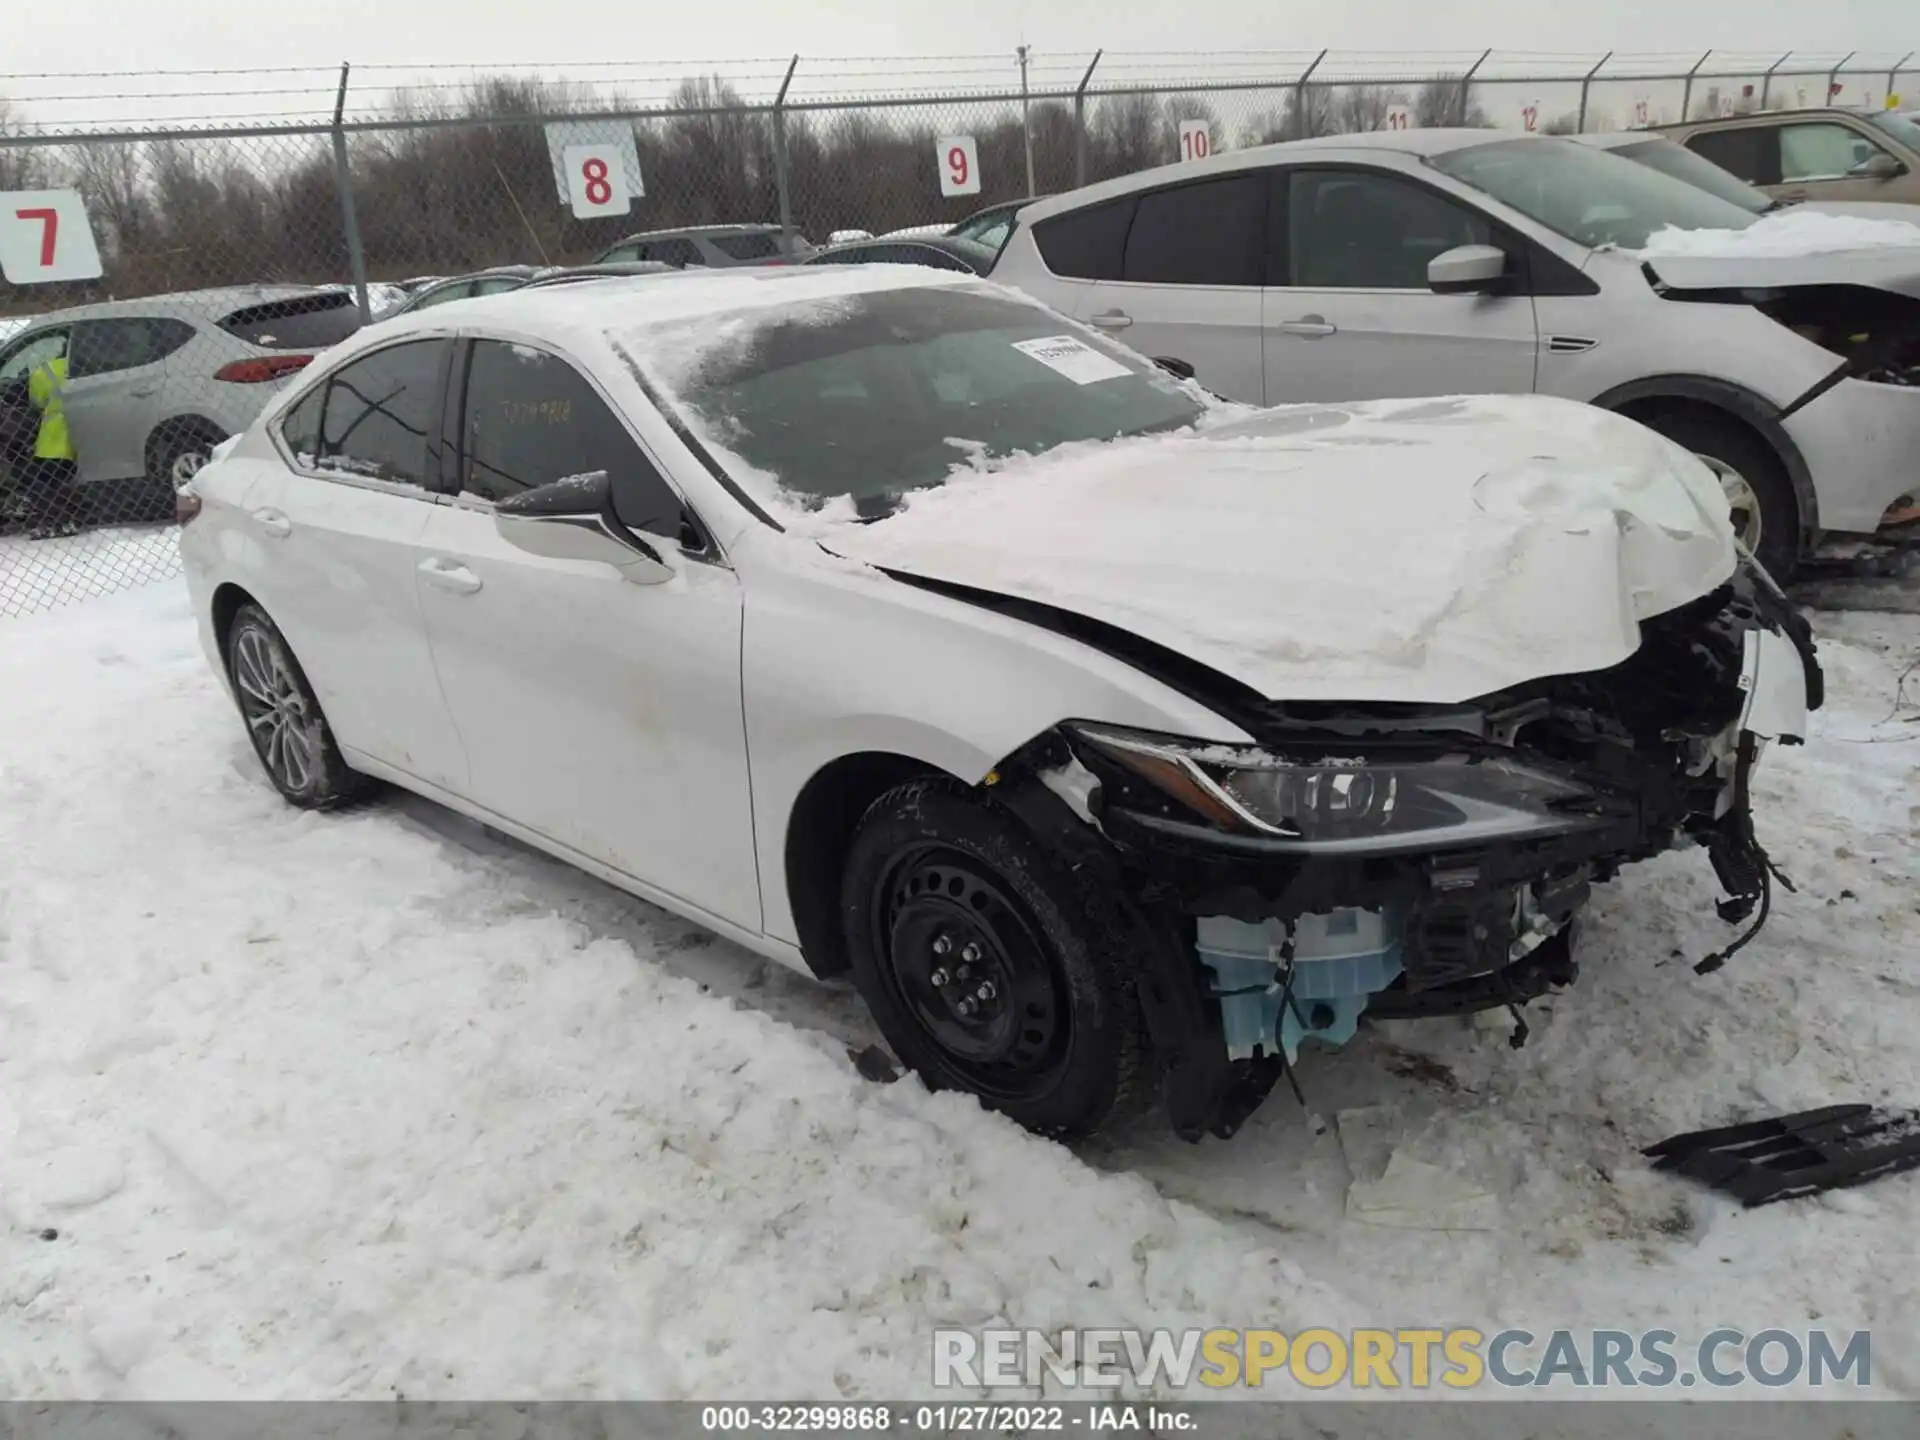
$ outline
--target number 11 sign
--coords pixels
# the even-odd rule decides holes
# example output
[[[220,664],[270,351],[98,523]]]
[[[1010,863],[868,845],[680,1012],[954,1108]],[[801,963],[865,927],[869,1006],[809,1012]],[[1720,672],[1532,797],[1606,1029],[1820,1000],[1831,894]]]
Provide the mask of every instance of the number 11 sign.
[[[942,136],[938,141],[940,183],[942,196],[954,196],[978,194],[981,190],[976,142],[974,137],[969,135]]]
[[[79,191],[63,190],[0,192],[0,272],[9,283],[19,285],[100,278],[103,266]]]

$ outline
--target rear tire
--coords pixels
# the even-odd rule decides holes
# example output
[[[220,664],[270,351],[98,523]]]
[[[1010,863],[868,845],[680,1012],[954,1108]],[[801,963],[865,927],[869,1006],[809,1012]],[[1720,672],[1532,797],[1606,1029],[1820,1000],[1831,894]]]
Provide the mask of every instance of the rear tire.
[[[1802,524],[1798,500],[1784,464],[1763,439],[1738,422],[1691,410],[1671,410],[1649,414],[1642,423],[1693,452],[1714,469],[1729,498],[1736,534],[1778,583],[1789,581],[1801,558]]]
[[[147,491],[141,497],[139,518],[173,518],[176,492],[207,463],[213,449],[227,437],[205,421],[167,422],[158,428],[148,443]]]
[[[304,809],[328,809],[344,804],[364,794],[372,782],[347,766],[313,689],[278,628],[257,604],[241,604],[229,628],[226,651],[229,677],[246,729],[270,781],[289,803]]]
[[[850,850],[842,881],[842,917],[853,977],[890,1046],[931,1088],[967,1091],[1035,1132],[1064,1137],[1084,1135],[1152,1099],[1151,1077],[1133,970],[1100,917],[1108,899],[1072,874],[1012,815],[952,780],[924,779],[898,786],[869,807]]]

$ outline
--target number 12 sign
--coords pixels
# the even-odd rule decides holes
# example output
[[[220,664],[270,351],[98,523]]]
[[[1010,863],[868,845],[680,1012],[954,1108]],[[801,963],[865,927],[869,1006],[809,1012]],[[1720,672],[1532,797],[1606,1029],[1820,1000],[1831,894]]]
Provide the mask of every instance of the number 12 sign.
[[[79,191],[57,190],[0,192],[0,272],[10,284],[23,285],[99,278],[104,270]]]
[[[942,136],[937,142],[941,191],[943,196],[977,195],[981,190],[976,141],[971,135]]]

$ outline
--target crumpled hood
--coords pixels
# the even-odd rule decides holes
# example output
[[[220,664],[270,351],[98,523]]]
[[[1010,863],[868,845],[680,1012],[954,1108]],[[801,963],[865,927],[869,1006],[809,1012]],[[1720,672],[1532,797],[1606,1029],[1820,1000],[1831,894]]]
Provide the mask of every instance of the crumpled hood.
[[[1679,290],[1707,290],[1809,285],[1852,285],[1876,288],[1920,299],[1920,244],[1907,251],[1894,248],[1787,256],[1648,256],[1643,262],[1662,285]]]
[[[1711,472],[1686,452],[1630,420],[1572,402],[1532,397],[1475,397],[1277,408],[1178,434],[1072,446],[913,495],[901,511],[876,523],[835,525],[818,536],[825,548],[888,570],[1029,599],[1121,627],[1227,674],[1271,698],[1455,703],[1540,676],[1608,668],[1638,648],[1637,623],[1707,593],[1731,576],[1737,557],[1725,500]]]

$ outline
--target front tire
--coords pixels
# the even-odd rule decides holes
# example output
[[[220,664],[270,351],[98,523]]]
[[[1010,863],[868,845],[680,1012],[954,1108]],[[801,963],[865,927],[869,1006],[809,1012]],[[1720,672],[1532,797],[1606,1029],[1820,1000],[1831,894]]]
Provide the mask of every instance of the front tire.
[[[1774,579],[1783,584],[1790,579],[1801,558],[1802,527],[1798,501],[1784,464],[1765,441],[1741,424],[1690,411],[1674,411],[1649,417],[1646,422],[1655,431],[1692,451],[1715,472],[1728,499],[1736,535]]]
[[[1034,1131],[1064,1137],[1089,1134],[1118,1113],[1132,1110],[1151,1093],[1143,1028],[1132,971],[1100,915],[1105,898],[1067,871],[1014,816],[951,780],[929,779],[904,784],[876,800],[865,815],[842,876],[842,916],[853,976],[889,1045],[933,1088],[965,1091]]]
[[[328,809],[362,795],[369,782],[346,765],[318,700],[279,629],[259,606],[248,602],[237,610],[228,633],[227,660],[233,691],[250,738],[272,784],[289,803],[304,809]]]

